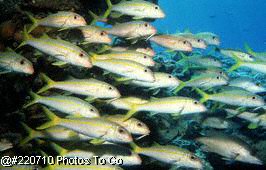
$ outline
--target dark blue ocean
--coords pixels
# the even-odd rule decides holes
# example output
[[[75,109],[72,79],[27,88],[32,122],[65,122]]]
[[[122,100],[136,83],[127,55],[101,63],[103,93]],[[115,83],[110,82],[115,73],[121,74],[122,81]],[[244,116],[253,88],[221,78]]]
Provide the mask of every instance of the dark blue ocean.
[[[159,4],[165,12],[167,17],[161,20],[156,20],[154,24],[158,29],[159,31],[164,32],[174,33],[179,30],[180,31],[187,29],[194,33],[199,32],[204,32],[206,31],[215,33],[219,35],[221,39],[221,47],[224,48],[243,49],[244,43],[248,43],[255,51],[265,51],[266,47],[266,0],[160,0]]]

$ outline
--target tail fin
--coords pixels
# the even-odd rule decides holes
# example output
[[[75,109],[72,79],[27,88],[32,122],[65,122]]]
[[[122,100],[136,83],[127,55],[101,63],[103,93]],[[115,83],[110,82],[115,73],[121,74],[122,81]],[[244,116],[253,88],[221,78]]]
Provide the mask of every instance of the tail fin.
[[[111,2],[111,0],[106,0],[106,5],[107,3],[108,8],[104,14],[103,16],[104,20],[106,17],[107,19],[110,14],[113,6]]]
[[[27,41],[33,37],[27,32],[26,26],[25,25],[22,33],[23,40],[20,45],[15,49],[17,49],[27,44]]]
[[[134,152],[139,153],[141,151],[141,147],[137,146],[134,142],[130,142],[132,143],[129,143]]]
[[[42,97],[40,96],[35,93],[31,91],[29,93],[32,99],[33,100],[23,106],[23,108],[26,108],[35,104],[39,102],[37,101]]]
[[[236,63],[232,66],[230,67],[228,71],[229,73],[237,69],[242,65],[243,61],[240,60],[236,55],[232,54],[232,58],[234,59]]]
[[[46,82],[46,85],[40,89],[37,93],[38,94],[43,93],[43,92],[48,90],[53,87],[53,86],[55,83],[55,81],[54,81],[48,77],[48,76],[43,73],[40,73],[40,76],[43,81]]]
[[[33,139],[36,138],[40,137],[40,132],[37,131],[31,128],[24,123],[22,121],[21,124],[25,130],[28,134],[28,136],[21,140],[19,144],[19,146],[23,146],[24,145]]]
[[[62,147],[57,144],[53,142],[50,143],[50,144],[55,151],[61,156],[64,156],[68,151]]]
[[[58,125],[60,123],[61,119],[61,118],[55,115],[55,114],[45,107],[43,107],[44,112],[51,121],[47,122],[40,126],[35,129],[40,130],[45,129],[47,128]]]
[[[173,92],[175,95],[182,89],[186,86],[186,83],[182,81],[181,82],[179,85],[179,86],[176,87]]]
[[[137,106],[135,105],[133,105],[131,109],[131,110],[128,111],[125,116],[123,121],[125,121],[132,117],[137,111]]]
[[[245,43],[244,46],[247,52],[248,53],[254,56],[255,56],[255,53],[247,43]]]
[[[29,18],[32,22],[33,24],[28,31],[28,33],[32,32],[38,25],[38,21],[39,22],[35,17],[34,19],[33,15],[28,12],[25,12],[25,13]]]
[[[207,101],[208,99],[209,101],[210,95],[206,93],[198,88],[196,88],[196,90],[202,97],[200,100],[201,103],[203,103]]]

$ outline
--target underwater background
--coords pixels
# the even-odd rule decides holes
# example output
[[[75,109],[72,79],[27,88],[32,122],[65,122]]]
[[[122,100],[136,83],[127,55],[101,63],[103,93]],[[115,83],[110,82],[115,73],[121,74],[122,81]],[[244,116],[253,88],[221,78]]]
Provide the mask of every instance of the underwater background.
[[[85,69],[74,66],[59,67],[52,64],[48,59],[48,55],[41,54],[41,57],[34,57],[40,55],[34,48],[26,47],[16,49],[22,40],[24,25],[28,26],[32,24],[31,20],[22,12],[27,11],[41,18],[60,11],[73,11],[83,16],[89,24],[94,18],[88,13],[89,9],[100,16],[106,11],[107,7],[105,0],[57,0],[50,2],[43,0],[0,0],[0,38],[0,51],[9,47],[22,54],[34,64],[34,74],[28,75],[10,73],[6,74],[0,74],[0,138],[10,140],[14,147],[6,151],[0,152],[1,156],[6,155],[38,155],[39,141],[31,141],[22,147],[17,145],[27,134],[19,122],[24,122],[31,127],[37,127],[46,121],[45,117],[39,104],[29,108],[22,107],[30,101],[29,91],[36,92],[45,85],[40,75],[42,73],[57,81],[63,81],[74,77],[80,79],[95,78],[111,84],[116,87],[122,96],[136,96],[150,101],[170,96],[186,96],[200,101],[201,97],[192,87],[184,88],[176,95],[169,89],[150,89],[122,83],[114,76],[105,73],[102,68],[94,68],[89,71]],[[113,43],[108,45],[114,46],[151,47],[157,54],[152,58],[157,63],[151,70],[159,72],[165,72],[177,77],[183,81],[189,81],[196,73],[188,68],[187,72],[182,72],[186,64],[180,63],[181,67],[174,62],[181,61],[183,55],[190,57],[198,54],[202,56],[209,55],[222,62],[221,68],[225,73],[235,62],[220,54],[220,49],[230,49],[247,52],[243,44],[247,43],[255,52],[265,52],[266,46],[266,1],[262,0],[225,0],[221,1],[215,0],[157,0],[150,0],[150,2],[157,3],[166,15],[164,19],[143,19],[155,27],[159,34],[173,34],[185,32],[197,33],[204,32],[210,32],[220,37],[220,43],[218,47],[210,45],[207,49],[193,49],[193,52],[187,52],[181,53],[170,50],[150,41],[151,37],[145,37],[137,41],[129,39],[113,37]],[[214,102],[206,102],[206,106],[211,112],[174,117],[169,114],[139,114],[133,115],[146,124],[152,133],[135,141],[141,146],[149,147],[154,143],[164,146],[172,145],[189,150],[201,159],[206,170],[243,169],[266,170],[266,137],[265,124],[252,129],[247,126],[251,123],[236,116],[228,119],[225,109],[230,108],[236,109],[237,107],[219,105]],[[194,139],[203,136],[213,129],[217,130],[217,134],[222,133],[239,138],[247,143],[256,157],[262,161],[264,165],[257,165],[231,160],[225,160],[218,154],[204,151],[201,144]],[[193,169],[188,167],[176,166],[144,156],[142,165],[122,167],[126,169],[172,169]],[[266,84],[266,74],[241,68],[236,71],[229,73],[231,79],[244,76],[252,77],[255,82],[259,82],[263,88]],[[118,23],[133,21],[132,17],[124,16],[117,18],[109,16],[107,21],[100,18],[95,25],[105,28],[109,28]],[[229,122],[228,128],[220,129],[203,126],[203,121],[212,116],[216,116]],[[97,102],[91,104],[96,107],[102,115],[128,113]],[[57,31],[51,30],[47,35],[55,39],[59,37],[64,40],[71,41],[78,37],[74,32],[74,39],[67,30]],[[97,53],[97,47],[101,48],[101,44],[83,45],[78,44],[88,53],[92,51]],[[244,106],[240,108],[255,112],[261,115],[265,114],[265,103],[263,108],[250,109]],[[69,95],[56,90],[43,93],[48,96],[55,94]],[[54,150],[49,145],[42,148],[45,152],[55,154]],[[32,33],[37,36],[45,32],[42,28]],[[258,94],[265,100],[265,91]],[[112,4],[117,4],[121,0],[114,0]],[[74,94],[73,96],[84,99],[86,98]],[[266,122],[265,118],[257,123]]]

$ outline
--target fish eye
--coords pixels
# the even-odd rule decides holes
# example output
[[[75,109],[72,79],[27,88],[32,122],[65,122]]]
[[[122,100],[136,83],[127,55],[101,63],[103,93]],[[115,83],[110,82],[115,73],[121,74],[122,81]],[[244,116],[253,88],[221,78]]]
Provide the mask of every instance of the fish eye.
[[[260,87],[262,85],[260,83],[256,83],[256,85]]]
[[[221,72],[220,70],[219,74],[223,74],[222,70]]]
[[[201,42],[201,39],[196,40],[199,42]]]
[[[194,101],[194,105],[195,103],[197,106],[198,102],[199,101]]]
[[[256,98],[256,96],[253,96],[252,99],[255,100]]]
[[[90,109],[91,112],[94,112],[94,109]]]
[[[106,32],[105,31],[101,31],[100,35],[102,36],[106,35]]]
[[[80,53],[79,56],[82,57],[85,55],[82,53]]]
[[[20,62],[21,65],[24,65],[25,61],[23,58]]]
[[[119,128],[118,131],[120,134],[125,134],[125,130],[121,128]]]
[[[148,27],[148,23],[145,23],[144,26],[147,27]]]
[[[160,8],[157,6],[155,6],[156,11],[158,9]]]
[[[146,70],[145,68],[144,72],[148,72],[147,68]]]
[[[191,155],[190,158],[192,160],[196,160],[197,158],[193,155]]]
[[[77,19],[79,17],[75,15],[74,18],[75,19]]]
[[[220,77],[219,76],[216,77],[219,81]]]
[[[109,89],[110,90],[114,89],[110,86]]]
[[[214,36],[211,38],[214,40],[217,38]]]
[[[187,44],[187,41],[183,41],[183,44]]]
[[[144,125],[140,122],[138,122],[137,125],[138,127],[142,127]]]
[[[147,57],[148,56],[144,56],[145,60]]]
[[[172,78],[171,74],[170,76],[169,74],[168,78]]]

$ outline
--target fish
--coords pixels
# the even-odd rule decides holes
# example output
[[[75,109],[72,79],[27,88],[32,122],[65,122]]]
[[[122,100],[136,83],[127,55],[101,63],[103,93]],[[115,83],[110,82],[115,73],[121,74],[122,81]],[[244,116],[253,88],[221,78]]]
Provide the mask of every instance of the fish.
[[[110,44],[112,42],[112,38],[110,37],[108,33],[101,28],[95,26],[89,25],[85,25],[87,26],[78,27],[73,30],[80,30],[82,34],[83,40],[82,44],[94,43],[95,44]]]
[[[190,52],[192,51],[192,47],[191,43],[186,40],[186,39],[182,37],[178,37],[171,35],[155,35],[149,39],[150,41],[155,43],[166,48],[171,49],[169,50],[180,51],[185,51]]]
[[[93,62],[94,65],[107,71],[124,77],[129,79],[142,80],[140,81],[154,82],[155,80],[153,72],[148,68],[143,65],[136,62],[127,60],[119,59],[104,59],[106,60],[98,59],[94,59]]]
[[[198,75],[194,76],[189,80],[184,82],[182,81],[179,86],[175,89],[173,93],[176,94],[182,89],[185,87],[201,88],[208,89],[218,86],[228,85],[228,80],[224,77],[219,75],[213,74],[201,74],[203,75]]]
[[[182,37],[188,41],[189,42],[190,42],[193,48],[206,49],[207,47],[207,46],[206,42],[202,39],[197,38],[191,33],[176,33],[178,34],[174,34],[174,36],[181,37]]]
[[[41,139],[55,141],[87,141],[91,140],[91,138],[84,135],[80,134],[76,132],[63,127],[58,126],[54,126],[43,130],[35,130],[31,128],[27,125],[25,123],[21,122],[22,125],[25,130],[28,134],[27,136],[20,141],[19,146],[22,146],[34,139]]]
[[[230,57],[234,59],[235,57],[242,61],[251,62],[251,61],[255,61],[255,60],[254,56],[253,56],[249,54],[238,50],[228,49],[215,49],[218,51],[222,54],[226,56]]]
[[[265,105],[265,103],[262,97],[259,96],[244,89],[235,87],[223,87],[220,92],[217,92],[213,94],[208,94],[201,90],[197,88],[196,90],[202,97],[200,101],[201,102],[203,103],[209,100],[220,102],[226,104],[235,106],[252,107],[260,107]]]
[[[27,45],[31,46],[46,54],[55,57],[59,61],[52,64],[55,65],[61,66],[66,64],[70,64],[78,66],[87,68],[91,68],[92,64],[89,56],[84,50],[77,46],[69,42],[59,39],[54,39],[50,38],[46,35],[43,35],[43,36],[39,38],[35,38],[28,34],[24,28],[23,37],[23,41],[17,48]]]
[[[255,52],[246,42],[245,45],[244,44],[247,53],[253,56],[254,56],[256,61],[261,61],[266,62],[266,52]]]
[[[151,25],[150,23],[141,21],[130,21],[132,22],[128,22],[116,24],[111,28],[107,29],[106,30],[107,33],[113,35],[120,37],[123,37],[129,39],[133,39],[150,36],[151,35],[155,35],[157,32],[156,28]]]
[[[40,130],[42,130],[50,127],[57,126],[61,126],[68,129],[72,130],[76,132],[93,138],[100,139],[111,142],[120,143],[128,143],[133,141],[131,140],[133,140],[131,135],[126,129],[119,125],[106,119],[102,118],[71,118],[65,119],[67,118],[61,118],[57,116],[52,112],[46,108],[43,108],[45,113],[47,116],[51,121],[47,122],[40,126],[35,129]]]
[[[208,128],[223,129],[227,129],[231,127],[230,125],[231,125],[229,121],[220,117],[216,117],[210,116],[212,117],[208,117],[201,122],[201,126],[205,128],[207,127]]]
[[[129,110],[135,105],[144,104],[142,103],[146,103],[149,101],[141,98],[135,97],[122,97],[114,100],[107,101],[107,103],[113,106],[113,107],[125,110]]]
[[[47,96],[41,96],[33,92],[30,92],[30,96],[32,97],[32,101],[31,101],[23,106],[23,108],[26,108],[37,103],[42,104],[69,115],[74,116],[80,117],[80,116],[84,117],[88,117],[90,118],[95,117],[99,117],[99,111],[93,106],[87,102],[76,97],[66,96],[61,95]]]
[[[142,0],[123,1],[120,2],[120,3],[113,5],[112,4],[110,0],[106,0],[108,1],[107,4],[111,7],[111,11],[120,13],[120,14],[132,16],[134,20],[135,19],[139,19],[148,18],[154,19],[159,18],[163,18],[165,17],[165,13],[163,11],[158,5]]]
[[[0,152],[6,151],[7,150],[13,148],[13,146],[12,142],[6,139],[1,139],[0,142]]]
[[[145,47],[131,47],[117,46],[113,46],[115,47],[111,47],[110,50],[116,52],[122,52],[130,50],[130,51],[134,51],[142,53],[147,55],[151,57],[154,57],[155,55],[155,53],[153,49],[149,47],[143,48]]]
[[[170,114],[173,116],[178,116],[188,114],[199,113],[207,111],[206,107],[198,101],[191,98],[185,97],[166,97],[162,98],[159,98],[148,100],[148,102],[138,102],[140,101],[128,103],[125,102],[125,106],[121,101],[120,103],[115,100],[110,103],[113,106],[120,109],[129,110],[125,117],[125,120],[129,119],[133,115],[137,112],[142,111],[153,112],[153,114],[164,113]],[[122,98],[120,101],[123,100]]]
[[[113,52],[105,54],[97,55],[99,54],[93,54],[92,57],[97,60],[117,59],[128,60],[136,62],[145,66],[152,67],[156,64],[155,63],[153,59],[149,56],[145,54],[139,52],[131,51],[124,51],[122,52]]]
[[[16,73],[21,73],[28,74],[30,75],[34,73],[34,68],[32,63],[27,59],[21,55],[12,50],[13,49],[8,48],[7,51],[4,52],[0,52],[0,70],[1,68],[0,74],[15,72]]]
[[[262,85],[251,78],[247,77],[239,77],[234,79],[233,79],[229,82],[229,86],[239,87],[247,90],[253,93],[261,93],[266,91],[266,90]]]
[[[136,144],[132,142],[130,144],[134,151],[135,152],[141,155],[144,155],[152,158],[159,161],[173,165],[179,167],[192,168],[199,169],[203,169],[203,164],[201,160],[194,154],[187,150],[173,145],[161,145],[157,144],[150,147],[140,147],[136,145]]]
[[[202,39],[209,45],[219,46],[220,44],[220,40],[219,36],[216,35],[216,34],[208,32],[202,32],[200,33],[194,34],[195,37],[201,39]]]
[[[196,75],[211,74],[216,74],[218,76],[222,76],[228,80],[229,80],[229,77],[227,73],[222,69],[218,67],[205,67],[198,66],[190,68],[192,73],[194,74],[192,75]]]
[[[139,120],[135,118],[131,118],[125,121],[124,122],[125,118],[124,115],[116,114],[118,115],[107,115],[103,117],[118,124],[122,126],[128,130],[128,132],[129,132],[134,135],[142,135],[146,136],[150,134],[150,132],[149,128],[146,124]]]
[[[251,129],[255,129],[259,127],[259,126],[266,127],[266,113],[261,114],[257,113],[251,112],[246,111],[242,112],[236,110],[230,109],[225,109],[226,113],[227,111],[228,117],[232,117],[236,116],[237,117],[245,120],[251,123],[249,124],[248,128]]]
[[[28,33],[29,33],[35,29],[36,27],[41,26],[57,28],[65,29],[69,28],[73,28],[87,25],[87,23],[85,19],[80,15],[76,13],[68,11],[61,11],[56,13],[48,15],[47,17],[41,19],[37,19],[32,16],[33,15],[28,12],[26,12],[27,15],[33,23],[33,24],[28,31]]]
[[[39,94],[44,92],[50,89],[58,89],[67,91],[72,93],[81,95],[88,96],[88,98],[103,98],[108,99],[113,98],[117,98],[121,97],[121,95],[117,88],[105,82],[97,80],[93,78],[85,79],[73,79],[62,81],[54,81],[48,77],[48,76],[43,73],[40,74],[40,75],[42,79],[46,82],[46,85],[40,89],[37,93]]]
[[[177,78],[170,74],[161,72],[154,72],[155,81],[153,82],[146,82],[137,80],[133,80],[129,83],[142,87],[147,87],[151,89],[167,88],[176,87],[180,85],[181,81]]]
[[[227,136],[219,134],[216,135],[214,135],[205,137],[201,137],[194,139],[204,145],[202,148],[205,151],[215,153],[223,157],[224,160],[234,161],[238,161],[246,163],[262,165],[263,164],[261,160],[252,155],[250,150],[248,146],[242,141],[237,138],[235,138],[231,136]]]

